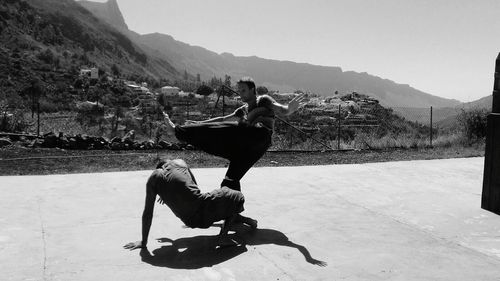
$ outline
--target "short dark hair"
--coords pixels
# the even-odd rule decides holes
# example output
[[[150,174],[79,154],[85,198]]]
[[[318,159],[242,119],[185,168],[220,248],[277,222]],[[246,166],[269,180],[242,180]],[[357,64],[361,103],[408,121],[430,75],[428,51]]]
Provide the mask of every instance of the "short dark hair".
[[[254,80],[250,77],[246,76],[244,77],[242,77],[239,81],[238,79],[237,84],[246,84],[250,90],[251,89],[253,88],[255,90],[256,87],[255,84]]]
[[[164,165],[170,160],[166,159],[160,159],[160,160],[157,165],[156,168],[156,169],[160,169],[164,167],[162,166]]]

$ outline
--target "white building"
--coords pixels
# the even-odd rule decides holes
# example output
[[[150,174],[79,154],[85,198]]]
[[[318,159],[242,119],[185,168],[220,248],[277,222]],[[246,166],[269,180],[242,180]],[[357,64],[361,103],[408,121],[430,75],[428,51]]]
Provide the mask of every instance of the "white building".
[[[150,92],[149,89],[143,86],[136,85],[135,83],[127,82],[125,82],[125,85],[131,89],[134,92],[138,94],[148,93]]]
[[[98,68],[92,67],[94,68],[84,68],[80,69],[80,76],[86,76],[92,79],[98,79],[99,77],[98,72]]]
[[[161,94],[167,95],[170,96],[178,95],[180,91],[181,90],[177,87],[167,86],[165,86],[161,88]]]

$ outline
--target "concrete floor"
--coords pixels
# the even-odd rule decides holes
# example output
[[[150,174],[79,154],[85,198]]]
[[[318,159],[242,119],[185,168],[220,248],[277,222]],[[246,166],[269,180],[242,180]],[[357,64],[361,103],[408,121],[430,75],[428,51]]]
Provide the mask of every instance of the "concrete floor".
[[[238,247],[215,249],[210,246],[219,230],[217,226],[206,229],[186,229],[166,206],[156,204],[148,251],[128,251],[121,247],[128,242],[140,240],[141,218],[145,192],[145,183],[151,171],[41,176],[16,176],[0,177],[0,262],[1,280],[455,280],[500,280],[500,217],[480,208],[484,158],[434,160],[346,165],[254,168],[243,178],[242,188],[246,198],[245,214],[259,220],[259,229],[252,233],[242,226],[235,227],[233,236],[243,244]],[[193,169],[202,190],[207,191],[216,188],[226,169],[218,169]]]

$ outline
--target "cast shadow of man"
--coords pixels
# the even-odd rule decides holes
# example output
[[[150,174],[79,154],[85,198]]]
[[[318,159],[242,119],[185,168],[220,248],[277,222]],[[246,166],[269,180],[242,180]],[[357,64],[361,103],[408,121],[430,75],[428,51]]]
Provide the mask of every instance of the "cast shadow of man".
[[[306,248],[289,240],[287,236],[279,231],[271,229],[260,229],[250,230],[246,227],[242,225],[236,225],[230,229],[236,232],[229,236],[240,244],[236,246],[218,248],[214,246],[217,238],[216,236],[198,236],[183,238],[172,240],[168,238],[162,238],[158,239],[159,242],[171,244],[154,250],[150,253],[148,249],[142,249],[140,253],[142,261],[155,266],[165,267],[179,269],[194,269],[212,266],[228,260],[237,256],[247,251],[247,245],[253,246],[258,245],[271,244],[295,248],[303,254],[306,261],[312,264],[324,267],[326,262],[314,259]],[[221,226],[219,223],[214,226]]]

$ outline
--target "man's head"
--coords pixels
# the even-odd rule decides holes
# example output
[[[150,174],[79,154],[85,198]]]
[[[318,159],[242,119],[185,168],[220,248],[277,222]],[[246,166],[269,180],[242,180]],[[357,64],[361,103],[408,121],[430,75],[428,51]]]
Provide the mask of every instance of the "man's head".
[[[175,164],[175,165],[180,167],[184,167],[188,168],[188,166],[186,162],[182,159],[169,159],[163,158],[161,159],[160,159],[156,167],[156,169],[159,169],[163,168],[164,165],[168,163],[170,164],[171,163]]]
[[[166,163],[170,161],[169,159],[160,159],[156,167],[156,169],[161,169]]]
[[[254,80],[250,77],[242,77],[237,83],[238,88],[238,92],[241,98],[244,102],[248,102],[256,97],[256,89]]]

